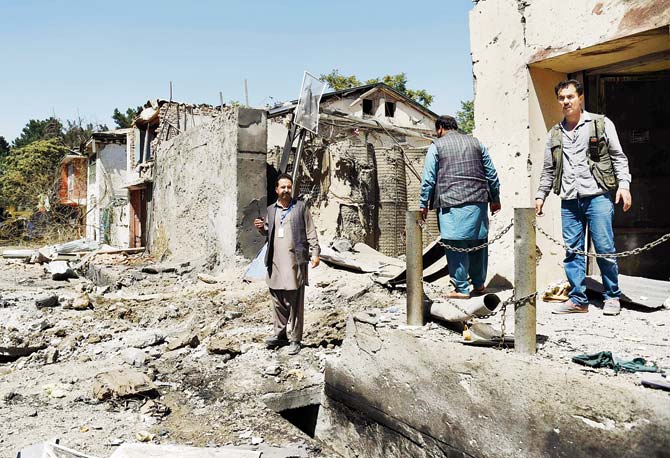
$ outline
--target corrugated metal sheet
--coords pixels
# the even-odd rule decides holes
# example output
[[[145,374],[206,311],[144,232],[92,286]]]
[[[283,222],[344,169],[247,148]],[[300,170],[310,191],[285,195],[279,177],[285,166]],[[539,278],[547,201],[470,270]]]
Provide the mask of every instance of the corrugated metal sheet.
[[[619,286],[622,292],[621,301],[648,308],[655,309],[663,307],[666,303],[666,308],[670,307],[670,282],[650,279],[642,277],[636,277],[623,275],[619,275]],[[600,277],[586,277],[586,284],[587,289],[601,294],[604,291]]]

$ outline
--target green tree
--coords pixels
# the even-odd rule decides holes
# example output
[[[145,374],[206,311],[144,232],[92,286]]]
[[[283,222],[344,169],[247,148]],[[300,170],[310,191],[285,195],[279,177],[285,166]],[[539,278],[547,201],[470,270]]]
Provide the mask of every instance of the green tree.
[[[376,78],[368,79],[364,84],[370,84],[383,83],[404,94],[413,100],[427,107],[433,102],[434,96],[430,94],[424,89],[411,89],[407,88],[407,77],[404,72],[393,75],[386,75],[380,78]],[[361,81],[354,75],[347,76],[339,73],[339,70],[335,69],[328,74],[324,74],[320,75],[320,79],[328,83],[330,87],[336,90],[341,90],[348,89],[362,85]]]
[[[20,148],[26,146],[34,141],[60,137],[62,134],[63,126],[60,120],[59,120],[54,117],[51,117],[44,120],[39,120],[31,119],[23,129],[21,135],[13,141],[13,148]]]
[[[108,130],[107,126],[103,124],[83,123],[81,118],[76,121],[66,120],[67,126],[62,134],[63,142],[65,145],[72,149],[77,149],[83,152],[86,143],[93,133],[96,132]]]
[[[460,130],[465,133],[470,134],[472,133],[475,127],[474,116],[474,104],[472,100],[465,101],[461,101],[461,109],[456,114],[456,119],[458,123]]]
[[[38,140],[26,146],[12,149],[11,153],[4,161],[4,170],[0,178],[0,206],[34,207],[38,204],[40,195],[54,196],[59,175],[59,165],[64,156],[69,152],[69,148],[65,146],[60,138],[52,138],[44,140]]]
[[[10,146],[9,144],[3,136],[0,136],[0,162],[8,155],[9,155],[10,150]]]
[[[128,108],[125,113],[125,114],[119,111],[118,108],[115,108],[112,117],[118,129],[119,128],[127,128],[131,127],[134,120],[141,111],[141,106],[136,108]]]
[[[321,80],[327,82],[330,87],[336,91],[348,89],[362,85],[355,75],[347,76],[340,74],[338,69],[334,69],[328,74],[321,74],[320,77]]]

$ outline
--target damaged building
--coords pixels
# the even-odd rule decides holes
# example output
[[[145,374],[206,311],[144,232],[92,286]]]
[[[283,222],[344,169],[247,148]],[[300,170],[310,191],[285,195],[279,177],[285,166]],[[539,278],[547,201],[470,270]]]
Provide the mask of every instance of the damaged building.
[[[382,82],[324,94],[321,100],[319,134],[308,134],[295,183],[297,193],[310,203],[317,228],[324,239],[345,238],[355,243],[362,242],[387,255],[394,256],[405,254],[403,237],[406,209],[418,209],[420,181],[426,151],[431,142],[437,114]],[[297,105],[296,101],[270,109],[268,115],[268,193],[272,202],[275,181],[292,114]],[[436,221],[431,217],[432,233],[437,233]],[[289,163],[288,171],[292,170],[294,165]]]
[[[129,247],[129,228],[128,193],[125,187],[128,151],[132,129],[117,129],[117,130],[94,133],[86,145],[87,165],[86,238],[123,248]]]
[[[156,257],[186,260],[201,259],[211,263],[238,254],[253,258],[262,245],[263,239],[253,228],[252,221],[266,205],[266,116],[263,110],[236,107],[187,104],[164,100],[148,101],[134,124],[135,142],[128,160],[129,171],[127,181],[131,207],[131,242],[138,246],[147,246]]]
[[[248,258],[254,257],[263,244],[263,238],[253,228],[253,219],[264,214],[268,201],[274,201],[274,183],[295,103],[287,103],[267,111],[234,106],[194,105],[164,100],[148,101],[127,134],[123,189],[127,205],[125,218],[113,221],[125,224],[126,247],[147,247],[158,258],[215,260],[240,254]],[[340,238],[363,242],[385,254],[396,256],[404,253],[405,210],[417,207],[421,173],[426,150],[431,141],[436,114],[386,85],[380,83],[325,94],[322,100],[319,133],[307,137],[296,180],[297,193],[311,205],[321,237],[326,240]],[[435,234],[437,221],[431,221]]]
[[[616,205],[614,221],[615,243],[618,252],[639,247],[670,231],[670,217],[665,207],[670,161],[668,153],[670,105],[670,0],[570,0],[559,3],[549,0],[526,1],[516,0],[481,0],[470,13],[471,44],[475,85],[475,133],[491,150],[502,184],[503,219],[511,218],[513,208],[532,206],[541,171],[547,130],[563,117],[554,93],[555,84],[567,78],[576,78],[585,84],[585,110],[607,115],[615,124],[633,176],[631,187],[633,206],[626,214]],[[619,273],[667,280],[670,275],[670,245],[664,244],[655,248],[651,254],[619,259]],[[542,285],[562,275],[563,250],[538,234],[538,246],[543,259],[538,268],[538,284]],[[537,220],[544,230],[560,239],[561,231],[559,200],[555,195],[547,200],[544,217]],[[508,240],[491,247],[492,272],[513,272],[512,258],[508,255],[512,242]],[[591,262],[590,273],[596,273],[597,266]]]

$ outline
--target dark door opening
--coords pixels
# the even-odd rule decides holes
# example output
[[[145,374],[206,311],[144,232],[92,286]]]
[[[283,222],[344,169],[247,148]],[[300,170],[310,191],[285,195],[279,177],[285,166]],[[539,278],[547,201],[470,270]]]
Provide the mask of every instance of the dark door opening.
[[[147,188],[140,188],[138,189],[133,189],[129,191],[130,209],[130,239],[129,244],[131,248],[146,247],[146,228],[147,206]]]
[[[616,206],[614,221],[615,245],[618,252],[640,247],[670,232],[670,212],[667,211],[670,199],[670,72],[619,76],[598,75],[587,76],[587,88],[591,90],[587,97],[587,111],[603,113],[614,122],[624,152],[627,156],[632,177],[631,191],[633,202],[632,208],[624,214],[620,205]],[[670,243],[664,243],[645,253],[618,259],[620,274],[663,280],[670,280]]]

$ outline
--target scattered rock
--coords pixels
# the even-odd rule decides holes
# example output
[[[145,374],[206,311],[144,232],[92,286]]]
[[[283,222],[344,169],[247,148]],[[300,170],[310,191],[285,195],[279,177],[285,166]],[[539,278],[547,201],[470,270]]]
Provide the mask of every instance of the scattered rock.
[[[176,272],[177,268],[176,266],[168,266],[152,265],[150,266],[146,266],[141,269],[141,272],[151,274],[167,273],[171,273]]]
[[[69,387],[61,384],[48,384],[43,387],[45,394],[49,397],[58,399],[66,397],[66,392],[69,391]]]
[[[140,349],[130,347],[132,348],[127,348],[121,352],[121,358],[128,364],[135,367],[141,367],[145,365],[149,356],[145,352]]]
[[[359,322],[366,323],[371,325],[376,326],[379,320],[375,311],[365,311],[357,313],[353,316],[354,321]]]
[[[242,316],[243,315],[242,312],[238,311],[227,311],[224,313],[224,317],[228,320],[230,320],[238,318]]]
[[[127,333],[124,337],[123,342],[128,346],[138,348],[145,348],[151,346],[157,345],[164,342],[164,335],[158,331],[152,330],[148,330],[144,331],[139,331]]]
[[[140,431],[135,434],[135,438],[140,442],[148,442],[154,439],[155,435],[149,432],[145,431]]]
[[[78,278],[78,277],[74,270],[70,268],[70,267],[67,261],[53,261],[46,265],[45,270],[51,274],[53,280],[60,281],[67,280],[71,278]]]
[[[191,332],[186,332],[177,335],[171,338],[168,343],[167,347],[170,351],[189,346],[192,348],[196,348],[200,343],[200,341],[196,333]]]
[[[157,394],[157,388],[147,375],[138,371],[130,369],[124,369],[120,370],[114,370],[101,373],[95,376],[94,383],[92,388],[93,396],[99,400],[106,400],[112,398],[121,398],[130,397],[138,395],[147,396],[151,396]]]
[[[87,293],[83,293],[74,298],[71,305],[65,306],[63,307],[76,310],[85,310],[91,307],[91,302],[89,297]]]
[[[47,320],[45,319],[38,322],[33,323],[30,327],[32,330],[39,331],[43,331],[47,329],[51,328],[54,326]]]
[[[208,347],[208,351],[213,354],[228,355],[232,358],[236,357],[237,355],[241,354],[240,346],[240,342],[229,337],[215,337],[211,339]]]
[[[280,374],[281,372],[281,367],[277,364],[273,364],[265,368],[264,373],[265,374],[271,376],[276,376]]]
[[[58,361],[59,353],[58,349],[56,348],[49,348],[45,356],[45,364],[49,365],[50,364],[54,364]]]
[[[219,280],[215,277],[214,276],[203,273],[198,273],[197,278],[201,281],[205,283],[211,284],[215,284],[219,282]]]
[[[43,295],[36,298],[35,303],[38,308],[55,307],[59,305],[59,299],[57,295],[53,294],[46,294],[48,295]]]
[[[133,272],[132,275],[133,280],[137,281],[141,281],[147,278],[147,275],[141,272]]]
[[[342,253],[351,251],[353,247],[352,243],[349,240],[345,239],[341,239],[334,241],[332,244],[332,248],[336,251]]]
[[[140,409],[140,414],[150,416],[156,418],[162,418],[166,416],[170,413],[170,408],[164,404],[154,400],[149,400],[144,403]]]

